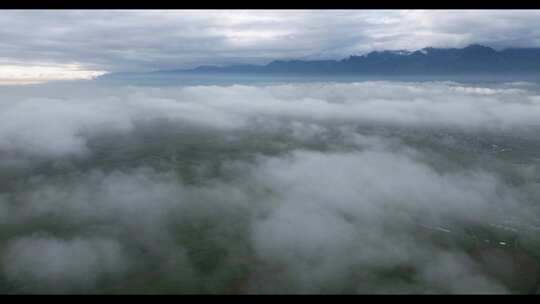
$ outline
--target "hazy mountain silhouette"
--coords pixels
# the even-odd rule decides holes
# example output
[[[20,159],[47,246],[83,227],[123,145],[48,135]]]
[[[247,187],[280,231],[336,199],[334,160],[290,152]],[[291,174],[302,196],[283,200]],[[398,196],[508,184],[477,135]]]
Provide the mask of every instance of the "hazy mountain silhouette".
[[[221,67],[215,66],[201,66],[190,70],[182,69],[151,72],[151,74],[202,73],[245,73],[268,74],[341,74],[370,75],[442,75],[451,74],[455,75],[478,74],[500,74],[507,73],[540,74],[540,48],[511,48],[498,51],[482,45],[475,44],[462,48],[437,48],[429,47],[415,51],[374,51],[361,56],[354,55],[341,60],[277,60],[265,65],[233,65]]]

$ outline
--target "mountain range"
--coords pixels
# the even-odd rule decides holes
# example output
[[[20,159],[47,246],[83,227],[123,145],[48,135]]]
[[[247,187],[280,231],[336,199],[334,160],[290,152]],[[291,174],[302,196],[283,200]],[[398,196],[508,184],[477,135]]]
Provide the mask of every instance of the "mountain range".
[[[463,48],[437,48],[429,47],[414,51],[375,51],[362,55],[355,55],[339,60],[277,60],[264,65],[232,65],[220,67],[216,66],[202,66],[192,69],[180,69],[155,71],[148,74],[188,74],[221,73],[272,74],[326,74],[381,75],[445,75],[490,74],[540,74],[540,48],[511,48],[500,50],[477,44],[473,44]]]

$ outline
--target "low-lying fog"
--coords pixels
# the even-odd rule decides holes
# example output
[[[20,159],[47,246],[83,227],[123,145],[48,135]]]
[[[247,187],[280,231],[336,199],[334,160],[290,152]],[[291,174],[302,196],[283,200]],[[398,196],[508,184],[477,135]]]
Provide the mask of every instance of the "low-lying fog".
[[[0,87],[0,293],[461,293],[533,293],[540,287],[540,90],[531,83],[468,85],[451,82],[367,82],[351,83],[305,83],[297,84],[163,87],[111,86],[88,84]]]

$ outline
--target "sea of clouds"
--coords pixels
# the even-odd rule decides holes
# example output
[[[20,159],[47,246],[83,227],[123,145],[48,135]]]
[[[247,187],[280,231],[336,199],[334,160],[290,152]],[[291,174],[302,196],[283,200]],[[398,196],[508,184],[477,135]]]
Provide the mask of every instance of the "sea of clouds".
[[[0,87],[0,178],[0,286],[3,292],[120,292],[289,293],[505,293],[513,291],[502,277],[493,274],[500,263],[486,264],[454,241],[438,244],[436,229],[447,231],[443,235],[455,233],[462,228],[512,222],[532,228],[539,224],[540,164],[534,153],[536,131],[540,130],[540,93],[529,84],[465,85],[448,82],[382,82],[166,87],[122,87],[83,85],[50,85],[27,87]],[[505,156],[505,142],[499,136],[525,142],[521,162]],[[533,258],[531,270],[540,267],[537,259]],[[189,148],[190,154],[177,152]]]

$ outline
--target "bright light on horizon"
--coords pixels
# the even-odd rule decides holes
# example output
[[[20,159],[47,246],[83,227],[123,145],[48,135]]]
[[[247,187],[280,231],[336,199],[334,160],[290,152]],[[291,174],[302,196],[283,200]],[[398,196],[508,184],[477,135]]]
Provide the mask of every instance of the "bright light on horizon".
[[[62,65],[34,65],[30,66],[16,65],[0,65],[0,85],[13,85],[36,84],[59,80],[77,80],[92,79],[106,73],[106,71],[100,70],[90,70],[82,69],[78,64],[64,64]]]

